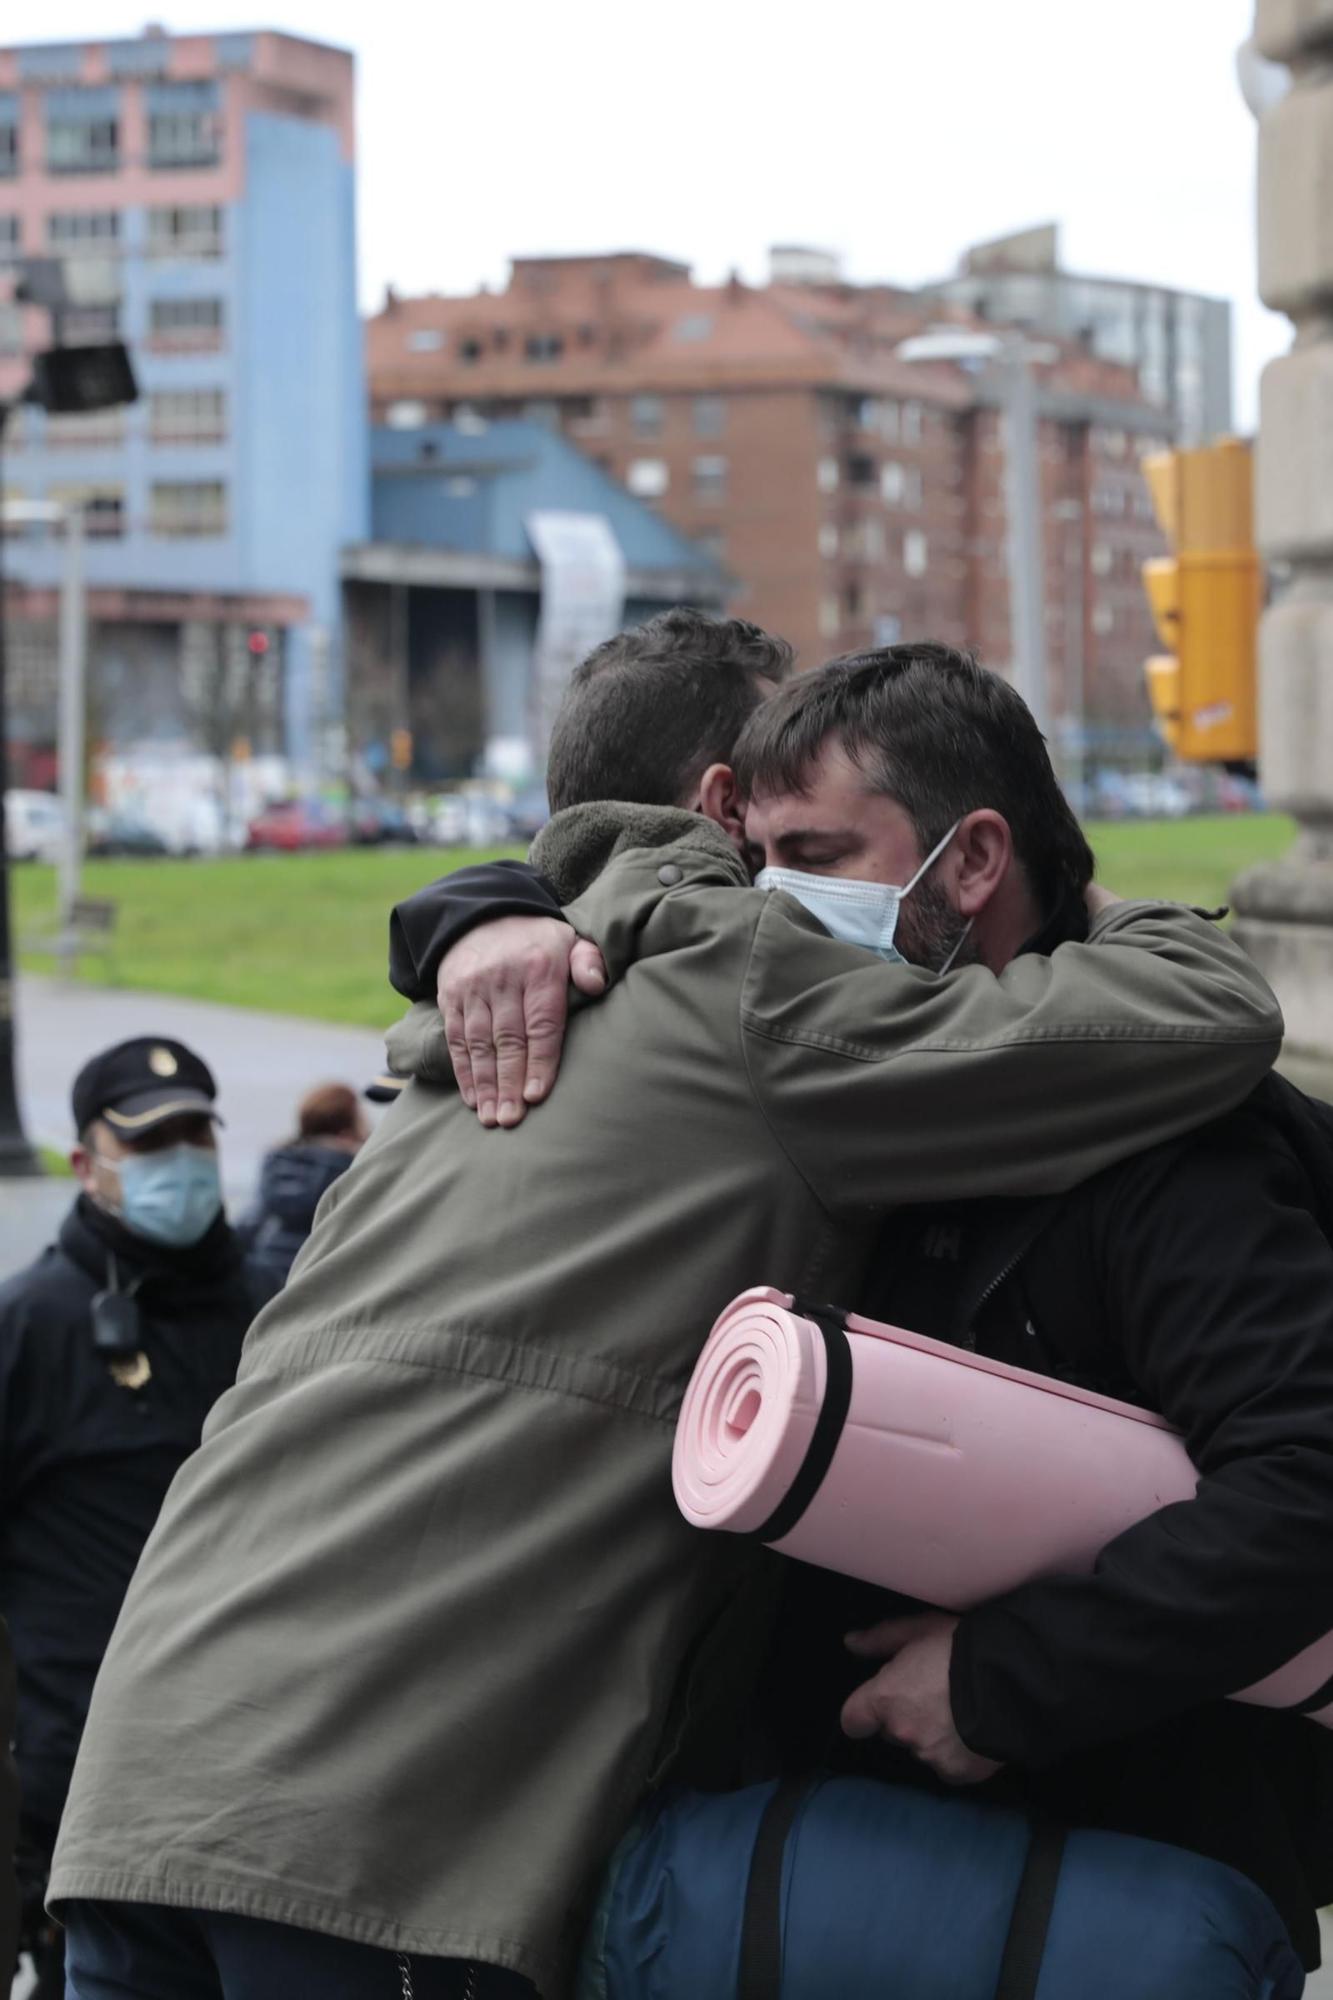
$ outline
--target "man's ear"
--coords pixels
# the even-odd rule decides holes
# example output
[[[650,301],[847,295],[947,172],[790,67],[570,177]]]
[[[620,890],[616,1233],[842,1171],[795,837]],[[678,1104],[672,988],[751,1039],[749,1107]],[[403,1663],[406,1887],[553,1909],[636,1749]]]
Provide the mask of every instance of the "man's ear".
[[[964,817],[951,844],[948,857],[954,892],[952,900],[961,915],[975,919],[984,912],[1014,866],[1014,849],[1010,827],[1002,815],[990,809],[980,809]]]
[[[731,767],[720,762],[708,767],[701,779],[698,810],[721,828],[739,850],[744,851],[744,804]]]

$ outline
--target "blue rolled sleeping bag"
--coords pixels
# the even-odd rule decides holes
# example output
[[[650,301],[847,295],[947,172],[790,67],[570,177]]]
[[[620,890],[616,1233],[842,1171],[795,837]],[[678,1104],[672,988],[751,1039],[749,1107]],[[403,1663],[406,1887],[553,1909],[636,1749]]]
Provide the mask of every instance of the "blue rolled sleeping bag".
[[[861,1778],[828,1778],[724,1793],[668,1795],[631,1829],[612,1862],[585,1949],[577,2000],[1298,2000],[1305,1975],[1274,1905],[1250,1880],[1218,1862],[1161,1843],[1098,1831],[1053,1832],[1012,1810]]]

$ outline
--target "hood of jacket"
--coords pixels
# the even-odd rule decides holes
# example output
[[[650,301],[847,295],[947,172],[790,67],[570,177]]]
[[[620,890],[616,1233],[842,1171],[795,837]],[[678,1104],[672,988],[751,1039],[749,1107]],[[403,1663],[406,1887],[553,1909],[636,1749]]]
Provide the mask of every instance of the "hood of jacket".
[[[736,847],[716,823],[701,814],[680,809],[611,801],[569,807],[554,816],[532,845],[531,860],[551,882],[564,906],[582,896],[617,858],[632,851],[671,847],[723,866],[725,875],[738,887],[750,887],[748,872]],[[385,1037],[390,1071],[448,1088],[453,1086],[453,1073],[439,1011],[434,1000],[417,1002]],[[587,1002],[575,992],[570,998],[571,1012]]]

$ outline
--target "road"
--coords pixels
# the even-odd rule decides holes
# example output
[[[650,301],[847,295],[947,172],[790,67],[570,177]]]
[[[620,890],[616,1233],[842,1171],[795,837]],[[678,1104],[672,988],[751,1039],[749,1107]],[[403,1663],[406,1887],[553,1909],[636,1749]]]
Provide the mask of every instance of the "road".
[[[63,1151],[70,1145],[69,1090],[76,1071],[98,1049],[137,1035],[161,1035],[186,1042],[208,1061],[217,1078],[225,1126],[220,1135],[224,1183],[229,1206],[236,1213],[250,1197],[264,1151],[291,1133],[296,1101],[312,1084],[333,1079],[363,1087],[384,1063],[382,1038],[376,1032],[180,999],[25,975],[18,981],[17,1018],[19,1090],[28,1138]],[[68,1182],[6,1182],[0,1190],[0,1278],[36,1253],[71,1197]],[[394,1018],[395,1000],[386,988],[386,1024]]]

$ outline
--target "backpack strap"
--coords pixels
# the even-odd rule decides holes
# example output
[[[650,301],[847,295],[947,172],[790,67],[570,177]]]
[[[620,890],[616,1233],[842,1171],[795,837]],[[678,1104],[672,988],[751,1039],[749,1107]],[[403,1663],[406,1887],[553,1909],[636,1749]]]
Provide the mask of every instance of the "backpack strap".
[[[765,1806],[755,1837],[745,1901],[735,2000],[779,2000],[782,1978],[782,1881],[787,1839],[801,1807],[822,1780],[808,1775],[785,1777],[778,1782]]]
[[[995,2000],[1035,2000],[1051,1915],[1054,1907],[1066,1838],[1065,1829],[1045,1820],[1034,1823],[1023,1872],[1018,1886],[995,1993]]]

